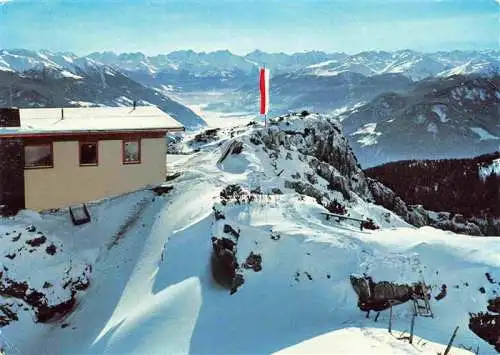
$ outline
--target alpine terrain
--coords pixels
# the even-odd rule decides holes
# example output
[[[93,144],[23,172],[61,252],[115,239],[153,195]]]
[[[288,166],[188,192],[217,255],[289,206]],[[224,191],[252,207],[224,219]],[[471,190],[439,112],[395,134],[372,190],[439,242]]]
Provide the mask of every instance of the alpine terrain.
[[[226,128],[187,133],[174,142],[179,154],[167,156],[168,175],[166,185],[88,204],[93,222],[73,227],[65,209],[36,213],[27,211],[1,220],[2,254],[5,260],[0,297],[4,315],[1,336],[7,354],[264,354],[331,353],[354,354],[443,354],[455,328],[458,327],[451,354],[492,354],[500,350],[499,334],[500,250],[499,238],[478,237],[441,230],[423,224],[418,228],[411,224],[419,217],[401,201],[397,214],[377,203],[396,201],[392,190],[366,176],[343,133],[341,124],[334,116],[303,113],[274,117],[267,128],[253,121]],[[410,345],[410,327],[414,313],[414,334]],[[466,221],[455,221],[458,227],[467,228]],[[387,330],[392,312],[391,334]]]

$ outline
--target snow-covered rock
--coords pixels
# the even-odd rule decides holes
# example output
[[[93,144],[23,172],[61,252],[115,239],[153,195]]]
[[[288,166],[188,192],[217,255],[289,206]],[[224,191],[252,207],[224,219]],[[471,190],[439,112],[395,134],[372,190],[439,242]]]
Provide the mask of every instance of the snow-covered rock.
[[[499,158],[492,160],[491,164],[483,165],[479,166],[479,172],[478,170],[479,175],[482,180],[486,180],[486,178],[492,174],[495,175],[500,176],[500,158]]]
[[[39,214],[25,212],[17,217],[36,223],[27,227],[20,224],[12,223],[0,224],[0,239],[2,240],[0,253],[2,260],[3,269],[0,273],[0,303],[4,306],[11,304],[16,306],[15,313],[32,312],[35,320],[41,322],[47,322],[58,314],[63,314],[72,310],[76,301],[75,297],[78,291],[84,290],[89,286],[90,280],[91,266],[82,260],[74,257],[65,251],[62,243],[57,237],[50,235],[46,236],[43,232],[37,230],[36,225],[40,220]]]

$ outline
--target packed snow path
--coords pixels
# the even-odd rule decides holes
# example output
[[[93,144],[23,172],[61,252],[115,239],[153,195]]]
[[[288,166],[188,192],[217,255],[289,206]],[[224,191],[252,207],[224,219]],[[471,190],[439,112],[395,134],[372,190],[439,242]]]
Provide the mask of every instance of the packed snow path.
[[[454,326],[461,326],[454,345],[481,346],[481,354],[495,353],[493,349],[467,329],[468,312],[484,311],[487,300],[497,285],[489,285],[484,275],[486,271],[500,278],[500,244],[496,238],[474,238],[428,228],[414,229],[392,214],[390,220],[377,232],[361,231],[353,226],[325,220],[321,213],[325,211],[314,199],[289,191],[247,204],[225,206],[226,222],[241,229],[238,245],[238,260],[241,264],[251,251],[262,255],[263,271],[244,270],[245,283],[233,295],[213,283],[209,267],[212,233],[216,233],[212,208],[222,189],[229,184],[252,184],[262,175],[262,185],[275,183],[275,175],[268,163],[246,141],[243,151],[239,156],[229,156],[221,167],[216,165],[223,147],[213,146],[176,162],[176,167],[184,173],[172,183],[175,189],[160,198],[147,191],[92,205],[93,224],[78,228],[59,223],[62,217],[46,215],[40,224],[69,244],[73,252],[94,262],[91,287],[83,294],[75,311],[63,320],[46,325],[18,322],[4,329],[3,334],[24,354],[266,354],[276,352],[329,332],[350,327],[363,328],[387,328],[388,314],[383,311],[376,324],[356,307],[357,298],[349,282],[349,274],[366,272],[378,281],[415,282],[423,278],[433,286],[433,297],[443,283],[448,285],[448,296],[439,302],[433,301],[434,319],[417,318],[416,335],[446,345]],[[106,248],[130,212],[145,198],[151,198],[151,203],[142,212],[141,218],[133,224],[111,249]],[[394,308],[393,330],[400,333],[409,329],[412,306],[408,303]],[[358,200],[352,211],[369,217],[388,212],[382,208]],[[393,344],[385,337],[369,336],[387,344]],[[477,290],[485,286],[485,294]]]

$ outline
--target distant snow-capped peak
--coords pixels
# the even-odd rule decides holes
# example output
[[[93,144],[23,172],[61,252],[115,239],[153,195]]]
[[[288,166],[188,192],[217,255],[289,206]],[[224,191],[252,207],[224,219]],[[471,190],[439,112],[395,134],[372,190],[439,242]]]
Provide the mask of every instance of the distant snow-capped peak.
[[[273,75],[296,72],[300,75],[333,76],[348,72],[352,72],[367,76],[386,74],[401,74],[415,80],[436,76],[445,77],[460,74],[470,74],[493,75],[499,72],[499,63],[500,51],[491,50],[479,51],[456,51],[429,53],[423,53],[410,50],[404,50],[392,52],[380,51],[366,51],[351,55],[343,53],[328,53],[317,51],[290,54],[282,53],[269,53],[257,50],[243,56],[235,54],[227,50],[221,50],[210,52],[196,52],[192,50],[181,50],[159,55],[149,56],[141,52],[126,53],[104,52],[96,52],[80,57],[72,53],[64,52],[53,52],[46,50],[35,51],[23,49],[0,50],[0,70],[20,72],[46,68],[60,71],[65,70],[76,75],[80,74],[82,69],[102,65],[111,67],[118,71],[141,73],[154,77],[161,73],[185,73],[197,78],[210,77],[233,77],[254,75],[259,66],[265,65],[270,68]]]

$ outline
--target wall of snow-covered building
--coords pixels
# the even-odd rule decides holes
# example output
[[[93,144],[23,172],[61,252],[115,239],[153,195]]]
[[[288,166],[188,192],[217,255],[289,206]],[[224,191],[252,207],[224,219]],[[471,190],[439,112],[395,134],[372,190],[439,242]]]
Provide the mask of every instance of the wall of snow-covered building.
[[[23,173],[24,169],[23,142],[20,138],[0,138],[0,213],[5,214],[13,214],[24,207],[25,200],[24,193]],[[0,127],[15,127],[20,125],[20,118],[18,109],[8,108],[0,108]]]
[[[166,143],[164,138],[141,138],[141,164],[123,164],[122,157],[122,140],[98,140],[98,166],[79,166],[79,141],[58,141],[53,143],[53,167],[44,169],[25,169],[24,174],[24,182],[26,209],[41,210],[52,208],[58,208],[137,190],[149,185],[159,184],[164,181],[166,173],[165,159],[166,151]]]

